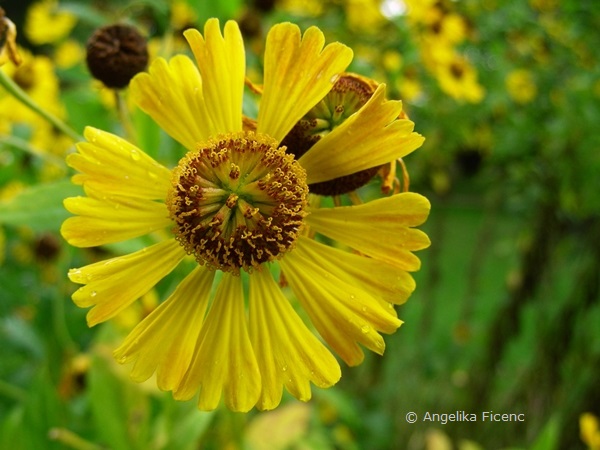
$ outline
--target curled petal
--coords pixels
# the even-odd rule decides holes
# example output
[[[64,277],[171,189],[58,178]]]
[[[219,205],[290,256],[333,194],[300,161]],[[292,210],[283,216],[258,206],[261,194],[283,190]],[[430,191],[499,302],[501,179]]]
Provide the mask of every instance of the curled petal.
[[[141,236],[166,227],[172,223],[165,204],[141,198],[118,196],[104,196],[88,188],[88,197],[75,197],[64,199],[65,208],[77,216],[68,218],[61,227],[61,235],[72,245],[78,247],[92,247],[122,241]]]
[[[77,290],[72,296],[74,303],[81,307],[93,307],[87,314],[88,325],[92,326],[111,318],[126,308],[133,302],[145,294],[163,278],[170,273],[183,258],[186,254],[176,240],[171,239],[122,257],[117,257],[79,268],[70,270],[68,276],[71,281],[85,285]]]
[[[349,365],[361,364],[364,355],[358,343],[379,354],[383,354],[386,345],[379,332],[392,333],[403,323],[390,313],[391,304],[386,308],[369,293],[362,289],[359,283],[354,283],[350,280],[342,280],[323,271],[318,264],[296,249],[281,260],[280,264],[291,287],[322,337],[340,356]],[[298,242],[299,248],[303,242]]]
[[[170,297],[134,328],[120,347],[113,353],[119,364],[134,362],[130,377],[137,382],[146,381],[155,371],[157,375],[157,385],[162,390],[173,390],[178,386],[192,359],[207,308],[215,272],[198,265],[177,287]]]
[[[352,50],[340,43],[333,43],[324,47],[325,39],[323,34],[317,27],[309,27],[301,38],[300,30],[295,24],[283,23],[272,27],[267,37],[264,61],[264,85],[259,110],[257,131],[271,136],[280,142],[296,123],[331,90],[339,74],[344,71],[353,58]]]
[[[426,234],[419,230],[409,227],[418,226],[424,222],[429,214],[430,204],[426,198],[416,193],[407,192],[353,206],[314,209],[307,218],[307,222],[314,230],[342,243],[364,254],[396,266],[402,270],[409,271],[417,271],[420,267],[420,260],[411,252],[426,248],[431,244]]]
[[[358,111],[336,128],[313,145],[298,161],[307,171],[309,184],[330,180],[384,164],[405,156],[422,145],[424,139],[420,134],[413,132],[414,123],[407,119],[397,119],[402,110],[402,102],[385,100],[385,85],[381,84],[366,104]]]
[[[170,184],[171,172],[135,146],[125,140],[114,135],[91,127],[86,127],[84,134],[88,142],[84,142],[77,145],[78,152],[71,154],[67,157],[67,164],[82,173],[73,176],[73,182],[83,185],[86,190],[89,188],[105,195],[122,195],[152,200],[158,199],[165,200]]]
[[[220,281],[216,294],[201,331],[196,349],[188,371],[173,394],[176,399],[189,400],[200,387],[198,408],[202,410],[214,410],[218,405],[222,394],[226,405],[230,410],[245,412],[251,409],[257,402],[261,388],[261,378],[258,366],[248,333],[242,288],[242,283],[239,276],[233,276],[225,273]]]
[[[149,68],[149,73],[142,73],[135,76],[130,83],[130,92],[138,106],[151,117],[163,130],[189,150],[195,149],[197,143],[208,139],[215,131],[212,111],[210,114],[204,99],[202,81],[197,68],[187,56],[177,55],[168,62],[161,58],[157,58]]]
[[[203,92],[207,108],[211,112],[211,116],[214,127],[214,132],[219,133],[235,132],[242,130],[242,105],[245,77],[245,53],[243,40],[237,22],[229,21],[225,24],[223,36],[220,31],[218,19],[209,19],[206,23],[204,29],[204,37],[195,29],[188,29],[184,33],[196,59],[204,85]]]
[[[341,375],[340,367],[333,355],[327,349],[309,330],[294,310],[277,285],[267,269],[253,273],[250,282],[250,336],[257,359],[262,379],[262,391],[256,407],[262,410],[274,409],[280,403],[283,385],[293,395],[300,400],[307,401],[311,398],[310,381],[319,387],[330,387],[338,381]]]

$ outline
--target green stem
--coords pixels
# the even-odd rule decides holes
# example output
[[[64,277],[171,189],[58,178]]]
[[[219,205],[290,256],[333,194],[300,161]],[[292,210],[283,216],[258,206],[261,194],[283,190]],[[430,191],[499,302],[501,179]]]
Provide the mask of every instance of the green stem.
[[[49,162],[59,165],[64,165],[64,159],[50,153],[45,152],[37,148],[31,146],[28,141],[14,136],[0,136],[0,145],[4,145],[15,148],[24,152],[43,159]]]
[[[114,91],[115,101],[119,119],[124,129],[126,135],[129,141],[135,145],[137,145],[137,137],[128,111],[127,106],[123,98],[120,90],[115,89]]]
[[[96,444],[90,442],[84,439],[71,431],[64,428],[52,428],[49,432],[49,439],[57,441],[73,449],[78,450],[99,450],[103,448]]]
[[[26,391],[7,382],[0,379],[0,396],[10,398],[16,400],[21,401],[25,399],[27,395]]]
[[[76,132],[62,121],[52,114],[44,110],[3,71],[0,69],[0,85],[6,89],[11,95],[49,122],[56,128],[77,142],[85,140],[82,136]]]

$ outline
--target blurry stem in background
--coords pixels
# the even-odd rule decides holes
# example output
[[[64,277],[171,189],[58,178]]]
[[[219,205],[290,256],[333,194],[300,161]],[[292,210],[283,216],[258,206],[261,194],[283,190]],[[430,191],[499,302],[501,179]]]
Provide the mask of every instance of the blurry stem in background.
[[[597,406],[598,395],[600,391],[600,365],[592,363],[586,341],[577,343],[577,337],[583,338],[576,326],[565,326],[565,324],[578,324],[582,318],[592,313],[600,298],[600,228],[597,220],[593,220],[566,227],[559,228],[565,231],[564,236],[579,240],[581,236],[585,236],[584,242],[576,248],[579,264],[572,281],[572,290],[559,311],[547,320],[540,321],[537,341],[537,349],[533,351],[533,362],[529,369],[530,382],[521,384],[522,391],[517,393],[517,397],[533,396],[533,403],[549,409],[553,398],[561,398],[563,420],[561,424],[561,440],[559,448],[573,448],[577,443],[572,441],[577,435],[578,417],[582,410],[594,410]],[[578,355],[580,361],[586,361],[588,373],[588,384],[579,383],[578,389],[573,389],[566,392],[561,388],[561,382],[564,376],[564,366],[561,362],[565,359],[565,355]],[[536,385],[535,391],[527,388],[532,385]]]
[[[467,330],[470,330],[469,322],[474,311],[474,305],[477,299],[477,290],[479,287],[481,272],[484,266],[484,260],[490,254],[487,248],[490,242],[493,242],[494,234],[503,197],[500,191],[495,191],[492,198],[489,201],[488,207],[483,211],[484,221],[478,234],[474,249],[472,258],[470,260],[467,272],[466,289],[465,295],[462,304],[462,310],[460,314],[460,320],[462,324],[468,327]],[[501,174],[501,180],[506,174]]]
[[[124,130],[128,140],[135,145],[137,145],[137,138],[126,103],[123,98],[122,94],[122,90],[114,89],[114,97],[119,119]]]
[[[21,401],[27,398],[27,392],[24,390],[18,387],[8,383],[0,379],[0,397],[10,398],[14,400]]]
[[[561,232],[557,214],[559,208],[557,195],[547,195],[542,198],[535,209],[536,213],[532,219],[531,232],[533,239],[520,257],[521,265],[520,269],[521,277],[520,284],[510,292],[509,297],[497,313],[489,328],[489,339],[484,349],[483,357],[479,369],[474,371],[477,375],[474,379],[471,394],[472,408],[482,407],[487,404],[490,396],[489,381],[493,379],[497,369],[502,362],[505,351],[508,346],[519,334],[521,330],[521,315],[524,308],[533,300],[543,278],[547,271],[551,250],[561,238]],[[543,191],[549,193],[557,192],[556,181],[551,174],[547,174],[544,178],[538,181]]]
[[[77,450],[101,450],[103,447],[90,442],[82,438],[71,431],[64,428],[52,428],[48,433],[49,439],[59,442],[70,448]]]
[[[64,159],[50,153],[45,152],[30,145],[28,141],[14,136],[0,136],[0,145],[4,145],[15,148],[24,152],[31,155],[35,156],[57,165],[64,166],[65,164]]]
[[[66,353],[72,355],[76,353],[77,349],[77,345],[72,338],[66,322],[66,313],[63,299],[59,297],[52,300],[52,322],[55,334],[59,340],[61,347],[65,349]]]
[[[423,347],[430,341],[432,322],[434,315],[430,312],[435,310],[435,293],[439,292],[439,285],[441,277],[441,255],[440,251],[443,246],[445,227],[447,221],[445,211],[446,200],[447,196],[443,194],[435,196],[432,194],[431,199],[431,203],[436,205],[435,209],[435,213],[431,215],[429,221],[431,228],[428,234],[433,245],[427,250],[427,269],[426,276],[420,288],[422,300],[421,317],[419,332],[419,341]],[[430,351],[426,348],[421,348],[419,352],[426,352]],[[425,363],[426,357],[421,360]]]
[[[0,70],[0,85],[6,89],[6,91],[25,105],[49,122],[56,128],[76,142],[82,141],[85,139],[62,121],[52,114],[43,109],[29,97],[27,93],[20,88],[4,71]]]

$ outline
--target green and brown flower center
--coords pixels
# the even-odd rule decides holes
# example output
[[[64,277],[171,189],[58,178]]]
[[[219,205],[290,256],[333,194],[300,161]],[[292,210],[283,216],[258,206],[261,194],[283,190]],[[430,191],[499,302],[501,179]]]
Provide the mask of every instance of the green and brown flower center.
[[[198,262],[212,268],[238,274],[240,270],[250,271],[264,263],[273,260],[293,248],[306,214],[308,189],[304,170],[286,150],[270,137],[252,132],[239,132],[224,136],[201,145],[196,151],[188,153],[174,170],[172,182],[173,186],[168,195],[167,202],[170,214],[176,225],[174,230],[177,239],[189,254],[193,254]]]
[[[314,107],[295,125],[282,142],[295,157],[299,158],[305,153],[318,141],[328,133],[341,124],[368,102],[377,87],[373,81],[357,75],[348,73],[340,76],[327,96]],[[309,185],[310,192],[321,195],[339,195],[350,192],[366,184],[378,171],[379,167],[374,167],[362,171],[330,180]]]

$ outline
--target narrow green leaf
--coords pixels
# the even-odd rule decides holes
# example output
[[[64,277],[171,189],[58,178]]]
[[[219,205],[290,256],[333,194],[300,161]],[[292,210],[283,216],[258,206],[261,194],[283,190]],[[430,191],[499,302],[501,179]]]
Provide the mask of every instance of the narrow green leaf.
[[[70,215],[63,207],[63,200],[68,197],[82,195],[82,187],[73,184],[67,179],[54,182],[31,186],[7,201],[0,202],[0,224],[16,226],[27,226],[36,231],[59,231],[62,222]]]

